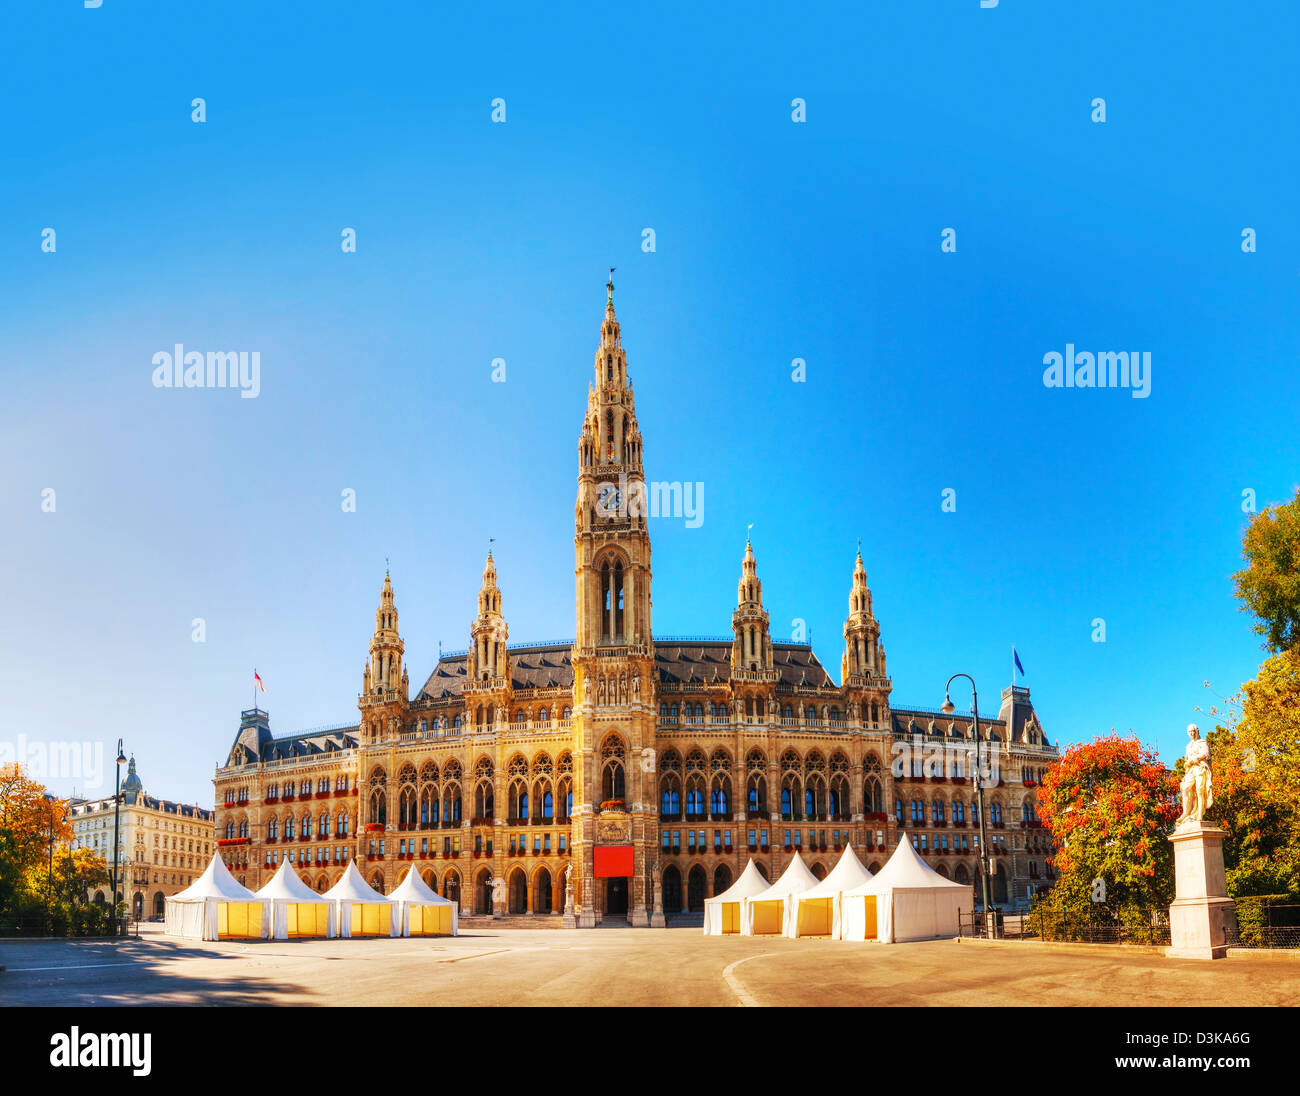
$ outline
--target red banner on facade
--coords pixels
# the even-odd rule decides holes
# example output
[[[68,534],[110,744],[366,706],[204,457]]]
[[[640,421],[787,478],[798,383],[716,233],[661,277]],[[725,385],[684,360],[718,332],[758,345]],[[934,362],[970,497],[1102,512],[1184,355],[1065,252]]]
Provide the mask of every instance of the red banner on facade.
[[[594,850],[594,877],[631,877],[634,871],[634,849],[632,845],[595,845]]]

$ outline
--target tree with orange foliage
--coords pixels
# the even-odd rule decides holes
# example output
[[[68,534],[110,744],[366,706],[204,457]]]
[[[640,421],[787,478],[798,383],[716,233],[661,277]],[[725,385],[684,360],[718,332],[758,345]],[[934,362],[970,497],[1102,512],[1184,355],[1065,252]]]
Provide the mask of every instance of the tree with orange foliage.
[[[67,820],[67,801],[47,798],[47,790],[43,784],[28,777],[23,766],[16,763],[0,765],[0,828],[10,833],[17,848],[17,856],[25,868],[47,855],[52,829],[55,846],[72,840],[73,832]]]
[[[1171,847],[1166,837],[1179,813],[1177,778],[1136,738],[1111,734],[1068,748],[1044,778],[1039,794],[1039,812],[1058,849],[1052,859],[1060,877],[1040,905],[1057,913],[1096,923],[1111,921],[1139,924],[1173,899]]]

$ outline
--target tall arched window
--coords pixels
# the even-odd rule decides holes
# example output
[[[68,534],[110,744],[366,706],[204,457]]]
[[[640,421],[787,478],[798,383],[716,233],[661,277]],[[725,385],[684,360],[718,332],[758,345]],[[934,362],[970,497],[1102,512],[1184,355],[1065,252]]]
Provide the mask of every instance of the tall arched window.
[[[626,786],[624,762],[625,748],[622,740],[617,734],[610,734],[602,747],[602,773],[601,777],[602,801],[626,799]]]

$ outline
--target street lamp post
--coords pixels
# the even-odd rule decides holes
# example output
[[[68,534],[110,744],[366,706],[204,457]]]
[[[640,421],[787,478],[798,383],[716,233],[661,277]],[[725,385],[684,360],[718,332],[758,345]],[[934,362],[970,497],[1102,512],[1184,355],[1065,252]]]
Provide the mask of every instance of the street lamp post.
[[[992,910],[992,898],[982,778],[981,745],[981,736],[979,724],[977,690],[973,679],[969,674],[959,673],[951,676],[945,687],[945,699],[940,711],[950,715],[956,710],[949,696],[949,688],[952,681],[959,677],[966,678],[972,685],[972,705],[974,734],[976,745],[976,760],[973,781],[978,803],[980,838],[980,865],[983,889],[983,900],[986,925],[990,926],[990,935],[993,935],[992,927],[997,923]]]
[[[52,934],[51,904],[52,898],[52,867],[54,836],[54,806],[56,801],[55,797],[46,794],[49,810],[49,854],[47,872],[47,889],[45,907],[46,920],[49,925],[49,930]]]
[[[117,934],[117,897],[119,854],[120,797],[121,767],[126,761],[123,749],[123,740],[119,738],[115,769],[115,798],[113,868],[111,883],[110,906],[110,917],[111,933],[115,938]]]

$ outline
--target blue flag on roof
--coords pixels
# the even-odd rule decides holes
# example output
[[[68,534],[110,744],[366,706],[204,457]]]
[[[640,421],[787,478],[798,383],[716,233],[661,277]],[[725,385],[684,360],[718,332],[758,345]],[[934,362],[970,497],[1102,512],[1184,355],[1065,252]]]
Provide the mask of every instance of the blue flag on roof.
[[[1013,659],[1016,670],[1023,676],[1025,672],[1014,646],[1013,647]]]

